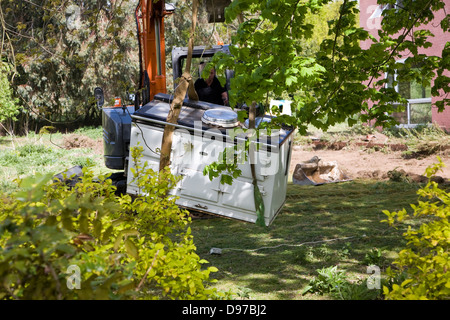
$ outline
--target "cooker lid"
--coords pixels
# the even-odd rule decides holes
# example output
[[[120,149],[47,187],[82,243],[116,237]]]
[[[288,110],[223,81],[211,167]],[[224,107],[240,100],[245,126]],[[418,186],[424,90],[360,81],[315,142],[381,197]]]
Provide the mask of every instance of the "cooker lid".
[[[238,120],[237,113],[231,110],[227,109],[209,109],[204,112],[202,117],[202,121],[207,124],[228,128],[237,126],[239,124]]]

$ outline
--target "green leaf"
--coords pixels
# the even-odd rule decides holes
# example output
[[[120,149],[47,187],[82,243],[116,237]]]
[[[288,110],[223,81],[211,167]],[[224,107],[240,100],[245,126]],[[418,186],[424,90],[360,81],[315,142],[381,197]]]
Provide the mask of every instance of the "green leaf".
[[[99,238],[100,238],[102,231],[102,225],[103,227],[101,220],[97,219],[93,221],[93,226],[94,228],[93,233],[94,237]]]
[[[81,233],[89,234],[89,226],[88,224],[89,220],[86,214],[87,213],[81,213],[79,217],[79,228]]]
[[[126,239],[124,243],[125,244],[125,248],[128,254],[137,259],[139,258],[139,253],[138,249],[134,243],[131,239]]]
[[[310,285],[307,285],[307,287],[306,285],[302,291],[302,295],[305,295],[307,293],[312,289],[314,288]]]
[[[102,243],[105,244],[109,241],[110,236],[111,236],[114,229],[113,230],[113,226],[109,226],[103,233],[102,238]]]
[[[292,84],[297,82],[298,80],[298,78],[292,75],[290,75],[286,77],[286,84],[287,86],[291,86]]]
[[[232,185],[233,179],[233,177],[227,174],[222,174],[221,177],[221,181],[220,179],[221,184],[227,184]]]

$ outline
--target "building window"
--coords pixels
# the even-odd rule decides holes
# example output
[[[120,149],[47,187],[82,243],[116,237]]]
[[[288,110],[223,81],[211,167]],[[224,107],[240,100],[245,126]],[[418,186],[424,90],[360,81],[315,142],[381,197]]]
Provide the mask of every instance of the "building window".
[[[407,127],[413,127],[420,124],[427,124],[432,122],[431,101],[431,86],[423,86],[422,84],[415,81],[397,81],[397,73],[394,74],[385,74],[388,80],[387,87],[394,88],[403,98],[407,99],[406,105],[397,104],[399,111],[392,114],[393,117],[399,122],[400,126]]]
[[[404,0],[397,0],[395,4],[394,5],[390,5],[390,8],[400,9],[404,9],[404,5],[403,4]]]
[[[404,4],[404,0],[397,0],[395,4],[391,4],[379,5],[377,7],[373,12],[369,19],[379,18],[381,17],[384,10],[393,9],[405,9]]]

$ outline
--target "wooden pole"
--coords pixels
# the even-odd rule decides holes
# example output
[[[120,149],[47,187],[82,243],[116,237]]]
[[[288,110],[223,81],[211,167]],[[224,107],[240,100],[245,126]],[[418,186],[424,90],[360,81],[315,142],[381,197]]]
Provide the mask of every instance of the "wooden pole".
[[[192,77],[190,73],[191,69],[191,65],[194,43],[195,31],[197,22],[198,6],[198,0],[193,0],[193,5],[192,9],[193,11],[191,31],[188,47],[188,53],[185,70],[181,78],[180,84],[177,86],[167,119],[167,122],[171,124],[176,124],[178,120],[184,98],[190,87],[188,98],[198,100],[198,97],[193,86]],[[165,125],[161,147],[160,161],[159,172],[170,166],[170,155],[172,147],[173,138],[173,134],[175,127],[171,125]]]

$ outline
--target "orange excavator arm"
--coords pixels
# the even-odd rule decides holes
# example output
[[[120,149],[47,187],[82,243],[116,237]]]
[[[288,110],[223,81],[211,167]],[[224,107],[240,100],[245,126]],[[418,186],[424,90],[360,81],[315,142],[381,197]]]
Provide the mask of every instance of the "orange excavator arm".
[[[164,18],[174,12],[175,8],[173,4],[167,3],[163,0],[139,0],[135,13],[137,28],[139,46],[140,66],[140,79],[139,92],[141,91],[142,101],[139,101],[139,94],[137,96],[136,106],[143,105],[152,100],[155,94],[160,93],[166,93],[165,47],[164,28]],[[208,22],[224,22],[224,9],[230,4],[231,0],[199,0],[204,4],[208,13]]]
[[[140,66],[140,84],[139,88],[142,94],[142,105],[151,101],[156,93],[166,93],[165,49],[164,28],[164,17],[172,13],[175,9],[170,4],[166,5],[164,0],[155,1],[151,0],[140,0],[135,12],[139,44]]]

